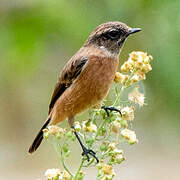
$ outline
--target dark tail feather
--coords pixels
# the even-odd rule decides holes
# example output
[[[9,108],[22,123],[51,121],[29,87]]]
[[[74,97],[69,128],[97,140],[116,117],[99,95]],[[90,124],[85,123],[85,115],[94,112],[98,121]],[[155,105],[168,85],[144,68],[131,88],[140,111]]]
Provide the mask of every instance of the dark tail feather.
[[[31,153],[35,152],[41,143],[43,139],[43,129],[45,129],[49,123],[51,118],[48,118],[43,126],[40,130],[33,142],[29,149],[29,153]]]

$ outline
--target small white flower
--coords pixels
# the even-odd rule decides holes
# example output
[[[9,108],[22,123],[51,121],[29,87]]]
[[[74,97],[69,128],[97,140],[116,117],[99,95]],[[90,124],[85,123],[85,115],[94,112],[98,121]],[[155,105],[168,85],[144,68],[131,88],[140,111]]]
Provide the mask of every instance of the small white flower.
[[[121,126],[121,124],[119,122],[115,121],[112,123],[112,131],[117,134],[118,133],[119,133]]]
[[[60,179],[65,180],[70,180],[71,178],[70,174],[65,170],[62,172],[61,173],[60,177],[62,177],[58,179],[62,180]]]
[[[126,106],[128,107],[123,107],[121,110],[121,112],[123,120],[130,120],[130,121],[134,119],[134,107],[132,106],[130,107]]]
[[[52,180],[60,176],[61,173],[59,169],[53,169],[55,168],[51,169],[47,169],[45,173],[45,177],[46,176],[48,180]]]
[[[118,144],[117,142],[113,142],[109,144],[109,148],[112,150],[114,150]]]
[[[64,134],[65,133],[65,129],[63,129],[55,125],[50,125],[52,126],[47,126],[49,127],[43,130],[43,131],[48,134],[54,135],[55,136],[59,134],[60,132],[60,134]]]
[[[137,140],[136,135],[134,131],[127,129],[123,129],[121,132],[122,137],[123,137],[128,140],[130,144],[133,144],[138,142],[138,138]]]
[[[152,70],[152,68],[150,64],[144,64],[142,68],[142,71],[146,73]]]
[[[77,132],[80,132],[81,128],[81,126],[79,122],[77,120],[74,124],[74,127]]]
[[[123,154],[118,154],[115,158],[116,162],[119,164],[126,159],[125,158],[123,155]]]
[[[138,75],[139,74],[134,74],[131,79],[132,82],[134,83],[140,81],[140,79]]]
[[[115,148],[113,151],[114,154],[118,155],[119,154],[123,154],[123,150]]]

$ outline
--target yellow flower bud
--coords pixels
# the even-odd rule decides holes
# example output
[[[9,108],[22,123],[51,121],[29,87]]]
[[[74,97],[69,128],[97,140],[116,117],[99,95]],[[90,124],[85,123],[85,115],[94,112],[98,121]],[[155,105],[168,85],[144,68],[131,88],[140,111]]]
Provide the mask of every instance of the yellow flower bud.
[[[123,75],[123,77],[121,81],[122,86],[123,85],[126,85],[127,81],[129,77],[128,75]]]
[[[133,69],[133,67],[131,63],[128,62],[130,61],[126,61],[121,67],[121,70],[124,72],[128,72]]]
[[[134,51],[130,53],[129,56],[133,61],[137,61],[139,57],[137,53]]]
[[[145,80],[146,78],[146,77],[145,73],[139,70],[139,72],[138,70],[135,74],[137,77],[138,81]]]
[[[117,83],[121,82],[123,78],[124,75],[122,73],[118,72],[116,72],[114,81]]]
[[[103,164],[102,167],[102,172],[106,175],[115,175],[115,173],[113,167],[111,165]]]
[[[132,83],[134,83],[140,81],[140,79],[138,75],[136,74],[134,75],[133,75],[131,79]]]
[[[142,71],[146,73],[152,70],[152,68],[150,64],[144,64],[142,68]]]

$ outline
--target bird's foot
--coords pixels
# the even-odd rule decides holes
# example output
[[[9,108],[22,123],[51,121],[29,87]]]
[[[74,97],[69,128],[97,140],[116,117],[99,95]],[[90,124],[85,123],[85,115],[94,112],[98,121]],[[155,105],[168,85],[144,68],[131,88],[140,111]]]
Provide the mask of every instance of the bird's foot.
[[[96,153],[92,150],[88,149],[84,146],[81,148],[83,149],[82,156],[84,156],[84,154],[87,158],[88,163],[90,160],[89,154],[90,155],[96,159],[97,163],[99,163],[99,159],[96,157]]]
[[[82,155],[83,157],[85,155],[87,158],[88,163],[90,160],[89,154],[90,155],[96,159],[97,163],[99,163],[99,161],[97,157],[96,158],[96,153],[92,150],[86,148],[83,144],[79,136],[74,127],[73,125],[72,128],[73,130],[74,128],[74,133],[81,146],[82,150],[83,150]]]
[[[100,108],[104,109],[107,114],[108,117],[110,115],[109,111],[114,111],[119,112],[122,117],[122,114],[120,110],[114,107],[110,106],[111,107],[103,106]]]

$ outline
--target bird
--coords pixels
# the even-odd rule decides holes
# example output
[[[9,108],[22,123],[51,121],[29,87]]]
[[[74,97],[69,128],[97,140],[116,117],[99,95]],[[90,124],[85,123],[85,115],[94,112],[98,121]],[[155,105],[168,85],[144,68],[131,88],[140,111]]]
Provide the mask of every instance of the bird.
[[[86,155],[89,162],[89,155],[93,156],[99,163],[99,161],[95,154],[97,154],[92,150],[86,148],[83,144],[74,127],[74,119],[76,115],[95,105],[100,103],[106,97],[115,77],[119,62],[119,56],[123,46],[128,36],[142,30],[139,28],[132,28],[124,23],[117,21],[112,22],[107,22],[99,25],[95,29],[89,36],[83,45],[72,57],[67,63],[60,74],[59,78],[55,86],[50,102],[49,107],[49,111],[48,116],[44,124],[35,138],[32,144],[29,149],[29,153],[34,153],[41,143],[43,139],[43,129],[50,125],[56,125],[65,120],[67,120],[71,128],[74,129],[74,132],[81,146],[83,151],[82,155]],[[107,112],[110,110],[120,111],[113,107],[107,107],[103,106],[102,108]]]

